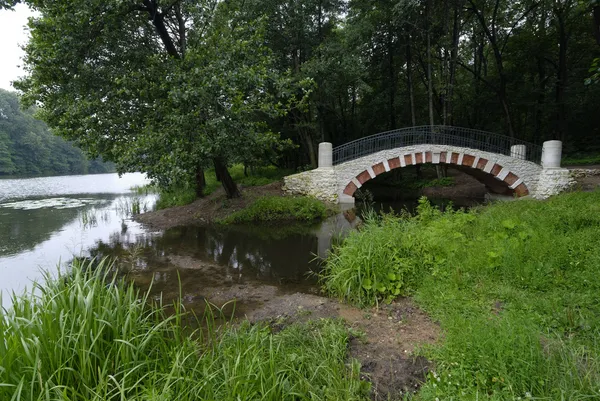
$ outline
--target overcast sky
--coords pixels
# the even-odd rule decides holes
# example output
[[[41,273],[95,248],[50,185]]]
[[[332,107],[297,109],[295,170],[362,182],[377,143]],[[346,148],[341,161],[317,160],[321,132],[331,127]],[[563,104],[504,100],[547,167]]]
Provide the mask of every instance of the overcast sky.
[[[20,4],[16,6],[14,11],[6,10],[0,10],[0,88],[10,90],[14,90],[11,85],[10,82],[25,74],[19,66],[22,64],[23,53],[19,46],[26,44],[28,38],[28,34],[25,29],[27,18],[33,14],[25,5]]]

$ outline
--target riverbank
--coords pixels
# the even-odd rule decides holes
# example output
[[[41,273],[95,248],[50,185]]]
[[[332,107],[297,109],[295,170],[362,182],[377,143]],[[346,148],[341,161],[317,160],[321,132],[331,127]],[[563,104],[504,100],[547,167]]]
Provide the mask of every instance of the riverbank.
[[[266,185],[256,186],[248,186],[240,185],[241,198],[228,199],[223,189],[217,186],[206,196],[186,205],[167,208],[136,215],[135,220],[150,227],[163,230],[179,226],[194,225],[206,225],[221,222],[233,223],[238,220],[235,215],[245,210],[259,199],[268,198],[280,198],[289,197],[283,192],[281,180]],[[443,186],[431,185],[414,190],[408,194],[413,200],[422,195],[435,198],[464,198],[483,199],[486,192],[485,186],[472,177],[459,171],[449,169],[449,184]],[[397,188],[386,186],[380,186],[374,192],[377,197],[396,199],[396,194],[403,194],[399,197],[404,199],[407,192],[406,188]],[[326,205],[328,215],[335,206],[331,205]],[[319,219],[323,217],[318,211],[314,218]],[[275,209],[266,204],[264,210]],[[298,218],[293,218],[289,220],[301,221],[306,219]]]
[[[261,198],[284,197],[281,182],[275,182],[270,184],[259,186],[240,186],[241,198],[228,199],[223,189],[219,187],[210,194],[191,203],[183,206],[176,206],[146,213],[135,216],[135,220],[150,227],[163,230],[178,226],[197,225],[205,225],[215,223],[246,209],[256,201]]]
[[[298,396],[314,400],[385,400],[415,393],[428,371],[428,362],[415,354],[419,348],[435,341],[439,331],[436,325],[407,298],[377,310],[357,309],[320,296],[303,294],[277,295],[243,319],[228,321],[222,313],[224,308],[206,301],[203,313],[186,311],[180,299],[172,305],[148,292],[138,292],[128,279],[123,280],[105,260],[99,264],[75,263],[69,273],[56,279],[47,276],[36,292],[13,299],[13,307],[0,313],[0,398],[19,401],[32,399],[98,401],[114,398],[144,400],[178,399],[183,400],[212,399],[296,400]]]

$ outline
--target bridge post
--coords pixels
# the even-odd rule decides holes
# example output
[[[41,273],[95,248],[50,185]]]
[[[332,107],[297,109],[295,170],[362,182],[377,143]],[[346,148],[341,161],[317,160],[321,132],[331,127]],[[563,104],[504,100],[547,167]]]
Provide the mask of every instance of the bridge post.
[[[573,180],[568,169],[561,168],[562,142],[557,140],[543,142],[542,159],[542,166],[543,170],[540,174],[534,197],[544,199],[568,189],[574,184]]]
[[[332,143],[326,142],[322,142],[319,144],[318,159],[318,168],[332,168],[333,166]]]
[[[519,145],[515,145],[511,146],[511,157],[523,160],[527,159],[526,158],[526,146],[521,144]]]
[[[544,169],[549,168],[561,168],[562,148],[562,142],[558,140],[551,140],[543,143],[542,158],[542,166]]]

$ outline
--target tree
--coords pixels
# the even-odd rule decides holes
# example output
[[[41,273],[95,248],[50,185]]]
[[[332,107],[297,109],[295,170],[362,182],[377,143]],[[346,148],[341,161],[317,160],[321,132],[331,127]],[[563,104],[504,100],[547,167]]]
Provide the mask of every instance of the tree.
[[[59,135],[75,141],[91,155],[101,155],[117,164],[119,171],[143,171],[163,186],[195,180],[197,193],[201,195],[204,182],[203,169],[213,165],[229,198],[239,196],[239,192],[227,169],[227,163],[243,158],[246,152],[280,146],[279,138],[262,122],[267,117],[281,113],[286,106],[273,96],[270,88],[284,85],[272,66],[271,54],[264,45],[264,24],[260,19],[251,24],[239,24],[244,2],[193,1],[183,0],[166,3],[156,0],[93,0],[88,2],[27,0],[28,4],[41,14],[30,23],[32,37],[26,48],[25,63],[29,76],[15,84],[23,92],[26,103],[43,106],[40,114]]]

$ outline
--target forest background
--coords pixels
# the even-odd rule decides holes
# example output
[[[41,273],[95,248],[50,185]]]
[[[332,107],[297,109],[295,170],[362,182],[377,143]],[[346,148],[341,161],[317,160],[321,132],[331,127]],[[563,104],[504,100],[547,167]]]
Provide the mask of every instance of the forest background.
[[[600,62],[600,3],[596,0],[347,0],[177,1],[141,0],[90,2],[84,6],[69,2],[56,2],[24,1],[42,15],[31,24],[34,39],[25,48],[30,76],[16,84],[28,104],[46,106],[41,116],[56,132],[86,150],[93,157],[102,155],[116,163],[118,170],[140,170],[168,185],[187,177],[202,187],[199,172],[212,165],[225,176],[224,166],[239,162],[249,165],[270,164],[290,168],[316,167],[318,142],[329,141],[336,145],[383,131],[410,126],[441,124],[473,128],[504,134],[538,144],[551,139],[563,140],[566,154],[600,153]],[[14,145],[7,145],[7,133],[0,131],[0,174],[15,165]],[[27,140],[13,138],[12,143],[32,143]],[[160,158],[154,158],[149,149],[155,149]],[[3,1],[4,8],[15,3]]]

